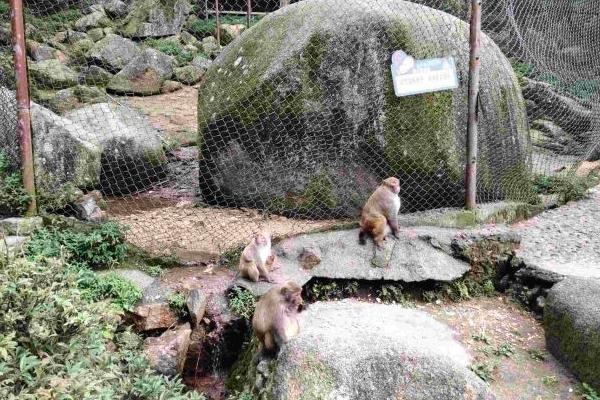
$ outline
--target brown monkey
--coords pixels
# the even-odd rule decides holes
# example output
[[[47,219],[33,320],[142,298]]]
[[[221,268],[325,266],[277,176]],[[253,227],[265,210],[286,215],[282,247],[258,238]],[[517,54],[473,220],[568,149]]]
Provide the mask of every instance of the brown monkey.
[[[272,252],[271,247],[271,237],[269,232],[263,230],[254,234],[252,241],[245,247],[240,258],[239,265],[239,269],[241,276],[257,283],[261,276],[268,282],[272,282],[269,273],[275,260],[275,256]]]
[[[288,281],[283,284],[278,285],[274,287],[261,297],[257,304],[252,321],[253,330],[260,342],[259,351],[268,354],[274,354],[281,346],[299,333],[299,327],[297,316],[303,306],[303,301],[301,295],[301,287],[292,281]]]
[[[390,228],[394,236],[398,238],[398,226],[397,217],[401,204],[399,195],[400,187],[399,180],[393,177],[389,177],[383,181],[369,198],[362,210],[361,214],[359,238],[360,244],[366,244],[365,238],[368,234],[372,234],[375,242],[378,247],[382,247],[386,236]]]

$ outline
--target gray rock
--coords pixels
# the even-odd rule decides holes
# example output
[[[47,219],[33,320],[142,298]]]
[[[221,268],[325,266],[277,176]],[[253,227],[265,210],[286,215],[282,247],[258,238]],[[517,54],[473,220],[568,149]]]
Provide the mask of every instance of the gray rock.
[[[87,68],[82,72],[83,78],[86,84],[91,85],[103,87],[107,85],[110,81],[114,75],[102,68],[98,66],[92,65]]]
[[[111,23],[102,6],[96,6],[95,10],[91,13],[82,17],[76,21],[74,25],[75,29],[79,31],[84,32],[90,29],[101,27],[101,28],[109,26]]]
[[[114,18],[119,19],[127,15],[129,11],[129,7],[127,3],[120,0],[108,0],[103,4],[106,12],[110,17]]]
[[[186,45],[191,45],[198,46],[201,44],[200,43],[197,38],[188,32],[184,31],[182,31],[180,36],[181,42]]]
[[[154,278],[141,271],[134,269],[115,269],[106,272],[109,273],[114,273],[130,281],[138,288],[143,291],[152,284],[155,280]]]
[[[28,238],[25,236],[7,236],[0,239],[0,255],[12,254],[21,250]]]
[[[205,71],[209,68],[212,63],[213,62],[209,59],[208,59],[202,55],[198,55],[192,60],[191,65],[195,66],[196,67]]]
[[[48,101],[49,107],[55,112],[62,114],[87,104],[106,102],[107,98],[106,93],[98,88],[79,85],[77,86],[61,90],[56,93],[53,98]]]
[[[28,64],[29,72],[40,88],[45,88],[59,89],[77,85],[78,74],[74,71],[56,59],[51,59],[47,60]]]
[[[163,84],[161,88],[161,93],[166,94],[164,93],[169,93],[174,92],[183,88],[183,84],[179,82],[168,80],[163,83]]]
[[[186,19],[191,10],[191,6],[187,0],[177,0],[166,4],[149,0],[134,0],[132,6],[130,13],[124,19],[122,31],[125,36],[135,38],[156,37],[160,37],[179,34]]]
[[[195,327],[200,323],[205,314],[208,302],[208,296],[199,289],[194,289],[190,291],[188,296],[186,305],[191,318],[192,326]]]
[[[221,47],[213,36],[209,36],[202,39],[202,49],[203,51],[208,57],[213,58],[217,56],[220,53]]]
[[[163,166],[166,160],[162,145],[162,134],[153,128],[149,120],[137,111],[124,106],[106,103],[100,103],[78,109],[64,115],[86,135],[84,139],[101,149],[104,167],[101,182],[103,192],[114,194],[138,191],[158,180],[164,173]]]
[[[421,199],[427,199],[428,207],[462,206],[464,183],[467,79],[469,60],[467,24],[447,14],[411,2],[352,0],[341,2],[314,0],[293,4],[267,16],[224,49],[206,73],[199,88],[199,130],[202,140],[199,183],[204,203],[265,209],[288,216],[312,218],[344,217],[355,218],[360,207],[382,178],[393,175],[401,179],[404,210],[409,211],[425,208]],[[485,185],[478,185],[480,194],[491,201],[512,196],[515,186],[503,184],[502,176],[515,176],[520,196],[533,192],[528,175],[529,139],[525,106],[518,81],[508,60],[487,36],[482,35],[482,45],[481,108],[487,111],[481,114],[479,150],[487,156],[478,166],[492,177]],[[391,49],[401,48],[419,58],[437,57],[441,54],[454,54],[461,86],[453,91],[399,98],[394,95],[389,69]],[[436,43],[425,50],[416,43]],[[257,154],[278,154],[274,157],[256,157]],[[290,39],[289,31],[301,32]]]
[[[174,71],[175,76],[175,80],[187,85],[192,85],[200,81],[205,72],[206,71],[193,65],[188,65],[183,67],[177,68]]]
[[[455,340],[453,331],[424,312],[395,306],[350,302],[314,303],[307,311],[300,314],[300,334],[285,345],[278,356],[274,370],[274,385],[269,395],[278,400],[295,398],[290,393],[300,393],[311,398],[356,400],[363,399],[438,399],[442,400],[469,399],[494,399],[493,395],[486,384],[468,369],[472,360],[466,350]]]
[[[43,224],[43,221],[41,217],[14,217],[0,220],[0,228],[5,235],[14,236],[27,236],[32,234],[36,230],[42,228]]]
[[[59,32],[54,36],[54,40],[60,43],[72,44],[78,41],[83,40],[88,38],[88,35],[86,33],[72,30],[63,31]]]
[[[105,38],[95,43],[91,50],[87,54],[87,56],[92,62],[97,63],[110,71],[115,72],[120,70],[132,61],[140,52],[136,44],[130,40],[114,34],[107,34]]]
[[[79,219],[89,221],[95,222],[99,222],[104,218],[103,213],[98,204],[102,197],[101,193],[97,191],[93,191],[80,197],[73,202],[72,205],[76,212]]]
[[[158,94],[164,81],[171,78],[173,74],[173,58],[160,52],[149,48],[143,50],[128,64],[117,74],[112,78],[107,87],[111,91],[122,94],[128,94],[145,95]]]
[[[94,42],[98,42],[100,40],[105,37],[104,30],[101,28],[95,28],[93,29],[92,29],[87,32],[88,36],[88,38]]]
[[[49,60],[54,59],[58,60],[64,64],[68,58],[61,51],[47,45],[43,44],[30,40],[27,43],[27,48],[29,56],[36,62]]]
[[[222,45],[226,45],[230,43],[242,34],[242,33],[246,28],[246,26],[242,24],[220,24],[220,36]],[[216,37],[216,32],[215,35]]]
[[[553,287],[548,294],[544,311],[544,323],[547,347],[550,352],[563,363],[583,381],[600,391],[600,328],[600,279],[567,278]]]
[[[182,372],[190,342],[191,329],[189,323],[180,326],[173,330],[165,331],[159,338],[151,337],[144,340],[144,354],[150,362],[150,366],[160,374],[172,377]]]

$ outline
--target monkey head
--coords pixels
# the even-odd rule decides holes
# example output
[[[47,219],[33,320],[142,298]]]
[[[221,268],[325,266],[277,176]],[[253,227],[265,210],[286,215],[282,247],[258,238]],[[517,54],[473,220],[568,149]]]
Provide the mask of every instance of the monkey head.
[[[390,190],[396,194],[399,194],[400,190],[400,184],[398,179],[394,177],[388,177],[390,178],[386,178],[383,182],[383,186],[384,185],[390,189]]]
[[[261,230],[261,231],[255,233],[254,235],[254,239],[255,243],[259,246],[264,246],[270,244],[270,234],[269,232],[265,230]]]
[[[280,290],[281,295],[287,305],[288,309],[296,311],[296,310],[300,310],[303,306],[303,300],[301,294],[302,289],[299,285],[292,281],[288,281],[283,284]]]

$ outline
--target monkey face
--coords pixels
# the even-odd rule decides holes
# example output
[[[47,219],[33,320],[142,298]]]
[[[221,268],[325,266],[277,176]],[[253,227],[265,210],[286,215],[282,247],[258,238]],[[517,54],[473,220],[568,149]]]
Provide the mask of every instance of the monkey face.
[[[399,194],[400,190],[400,184],[398,179],[394,177],[389,177],[391,178],[388,178],[383,181],[384,185],[385,185],[390,188],[390,190],[396,194]]]
[[[269,241],[269,238],[266,233],[262,232],[255,234],[254,239],[256,244],[262,246],[267,245]]]

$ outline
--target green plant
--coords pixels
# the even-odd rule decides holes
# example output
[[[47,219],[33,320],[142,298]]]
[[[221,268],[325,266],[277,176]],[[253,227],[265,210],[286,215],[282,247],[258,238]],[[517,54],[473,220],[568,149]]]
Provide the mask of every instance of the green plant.
[[[31,199],[30,195],[27,193],[22,185],[22,181],[20,173],[16,172],[10,172],[9,160],[8,157],[4,151],[0,150],[0,215],[7,215],[22,214],[26,209]]]
[[[496,365],[488,362],[480,362],[482,363],[477,363],[471,366],[471,370],[483,380],[487,382],[493,380],[493,374],[496,368]]]
[[[323,301],[343,298],[343,288],[336,282],[326,282],[318,281],[313,284],[307,289],[307,295],[309,299]]]
[[[8,20],[10,17],[10,7],[8,3],[9,2],[0,2],[0,20]]]
[[[194,399],[199,400],[203,397],[195,392],[187,392],[179,379],[171,379],[155,374],[142,354],[142,338],[127,328],[119,328],[120,312],[104,302],[90,302],[83,297],[77,282],[77,268],[68,268],[62,259],[42,259],[30,260],[19,258],[0,265],[0,399],[40,399],[44,398],[69,399]]]
[[[92,267],[100,267],[113,264],[123,259],[127,250],[124,228],[115,222],[108,222],[87,232],[76,232],[72,230],[62,230],[55,228],[37,230],[26,245],[26,253],[30,258],[37,257],[58,257],[64,248],[68,254],[68,261],[83,263]]]
[[[406,298],[402,292],[402,286],[399,284],[384,284],[378,289],[377,294],[377,298],[381,300],[384,303],[398,303],[402,304],[406,302]]]
[[[565,203],[582,199],[586,197],[588,189],[598,183],[598,176],[593,174],[587,177],[580,177],[573,174],[566,175],[557,175],[553,176],[541,175],[536,175],[534,178],[534,187],[537,193],[542,194],[557,194],[559,197],[561,202]]]
[[[158,39],[149,39],[145,41],[145,44],[167,55],[173,56],[176,60],[179,66],[185,65],[192,61],[194,57],[194,53],[187,50],[180,44],[172,40]]]
[[[579,98],[583,100],[589,100],[592,96],[596,94],[600,88],[600,82],[597,80],[579,80],[566,87],[566,91],[574,96]]]
[[[145,268],[145,272],[149,275],[153,277],[158,277],[163,275],[165,271],[161,266],[156,265],[154,266],[148,266]]]
[[[512,356],[515,352],[514,349],[510,343],[504,343],[494,350],[494,354],[497,356],[503,356],[508,358]]]
[[[537,349],[529,349],[528,352],[530,356],[533,360],[540,361],[545,361],[547,358],[547,354],[545,351]]]
[[[556,376],[545,376],[543,377],[542,378],[542,383],[546,386],[551,386],[549,387],[555,386],[560,382]]]
[[[184,318],[188,316],[187,301],[186,297],[184,294],[177,292],[169,297],[168,302],[170,309],[174,311],[179,317]]]
[[[67,30],[72,27],[75,21],[82,17],[81,9],[77,8],[71,8],[47,15],[41,16],[37,16],[26,12],[25,18],[26,24],[38,27],[39,28],[38,32],[35,36],[34,39],[38,41],[44,41],[44,35],[51,36],[58,32]]]
[[[240,287],[235,287],[228,293],[229,303],[229,307],[235,314],[248,320],[251,319],[255,309],[256,304],[256,300],[253,294],[249,291]]]
[[[535,68],[533,65],[516,61],[513,60],[511,63],[514,71],[519,78],[527,77],[531,77],[534,73],[535,72]]]
[[[79,263],[68,264],[68,269],[75,273],[77,285],[81,291],[82,297],[90,301],[98,301],[107,299],[121,310],[132,311],[134,306],[142,298],[142,292],[137,286],[127,279],[120,276],[114,272],[110,272],[105,274],[98,274],[88,268],[86,264]]]
[[[481,331],[477,333],[472,335],[472,338],[476,341],[481,342],[486,344],[490,344],[490,340],[488,335],[486,334],[485,330],[481,330]]]
[[[600,395],[596,390],[586,383],[582,383],[580,389],[579,387],[579,392],[581,393],[583,400],[600,400]]]

